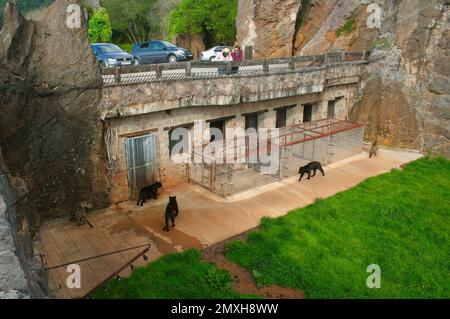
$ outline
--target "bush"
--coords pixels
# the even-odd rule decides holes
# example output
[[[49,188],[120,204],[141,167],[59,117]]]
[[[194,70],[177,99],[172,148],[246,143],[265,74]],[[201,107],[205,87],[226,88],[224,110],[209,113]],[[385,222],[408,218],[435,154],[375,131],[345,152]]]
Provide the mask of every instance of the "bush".
[[[168,20],[168,40],[171,41],[177,34],[201,34],[205,42],[209,46],[221,43],[232,45],[235,41],[236,37],[236,32],[237,0],[218,0],[214,1],[206,0],[181,0],[178,6],[170,14]]]
[[[111,25],[107,11],[103,8],[100,8],[93,11],[89,21],[89,27],[88,34],[90,41],[94,43],[99,42],[111,42],[112,32]]]
[[[351,18],[353,19],[348,20],[345,24],[336,31],[336,36],[339,37],[340,37],[343,32],[345,35],[346,36],[350,34],[353,31],[355,22],[355,18]]]

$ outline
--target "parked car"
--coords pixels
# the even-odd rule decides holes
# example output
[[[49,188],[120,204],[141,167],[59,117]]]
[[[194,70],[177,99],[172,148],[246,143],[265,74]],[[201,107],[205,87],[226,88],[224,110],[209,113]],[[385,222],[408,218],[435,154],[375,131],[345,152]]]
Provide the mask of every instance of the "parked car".
[[[233,48],[229,46],[217,46],[215,47],[208,49],[210,50],[204,51],[202,52],[200,56],[200,61],[203,62],[212,62],[216,58],[217,54],[223,51],[223,49],[228,48],[230,49],[230,52]]]
[[[177,46],[171,43],[164,41],[155,40],[153,41],[144,42],[133,45],[132,54],[135,58],[137,64],[165,63],[174,63],[180,61],[188,61],[193,60],[193,56],[192,52],[186,49]]]
[[[91,45],[94,54],[99,62],[101,63],[102,67],[114,67],[131,65],[135,65],[135,60],[133,56],[123,50],[115,44],[107,43],[96,43]]]

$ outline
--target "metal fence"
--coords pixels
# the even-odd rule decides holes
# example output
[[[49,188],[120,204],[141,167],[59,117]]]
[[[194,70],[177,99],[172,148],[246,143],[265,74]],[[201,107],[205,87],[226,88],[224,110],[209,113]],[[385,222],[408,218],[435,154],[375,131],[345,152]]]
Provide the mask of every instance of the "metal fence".
[[[253,188],[258,187],[297,175],[299,167],[313,161],[320,161],[324,166],[360,153],[362,147],[364,130],[363,125],[349,121],[326,119],[304,124],[285,127],[280,130],[279,145],[275,145],[275,149],[279,150],[274,158],[278,157],[277,167],[268,174],[262,174],[263,164],[259,163],[252,164],[247,161],[239,164],[227,162],[219,163],[213,160],[213,156],[205,163],[190,164],[188,174],[189,180],[198,184],[221,196],[225,197]],[[245,154],[246,160],[252,152],[257,152],[258,158],[263,154],[269,154],[271,145],[263,143],[258,146],[256,150],[252,150],[247,141],[245,148]],[[235,143],[231,148],[237,148]],[[237,154],[236,150],[233,154]]]
[[[304,71],[313,68],[323,67],[325,65],[340,63],[357,63],[366,62],[369,55],[367,51],[353,52],[338,51],[318,55],[258,60],[248,60],[240,62],[186,62],[148,65],[130,66],[118,68],[102,68],[103,82],[103,86],[107,87],[145,83],[184,80],[208,79],[232,77],[255,77],[267,75],[290,73]]]

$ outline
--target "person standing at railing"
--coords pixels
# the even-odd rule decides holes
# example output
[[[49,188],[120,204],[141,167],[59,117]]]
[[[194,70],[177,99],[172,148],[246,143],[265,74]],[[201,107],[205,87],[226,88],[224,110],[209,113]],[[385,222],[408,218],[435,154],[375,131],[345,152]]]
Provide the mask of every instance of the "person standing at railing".
[[[231,54],[233,61],[240,62],[244,61],[243,60],[243,52],[240,47],[239,45],[235,45]],[[238,73],[239,71],[239,67],[233,67],[232,69],[232,73]]]
[[[216,57],[214,61],[221,62],[232,62],[233,60],[233,59],[230,53],[230,49],[228,48],[224,48],[221,53],[219,53]],[[226,72],[226,68],[220,67],[218,69],[218,73],[221,74],[225,74]]]

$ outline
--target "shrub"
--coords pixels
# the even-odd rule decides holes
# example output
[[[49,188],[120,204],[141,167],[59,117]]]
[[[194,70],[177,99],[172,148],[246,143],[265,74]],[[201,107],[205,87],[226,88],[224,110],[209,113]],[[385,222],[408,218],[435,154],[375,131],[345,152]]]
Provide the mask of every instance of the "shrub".
[[[89,27],[88,34],[90,41],[94,43],[97,42],[110,42],[112,35],[111,25],[107,11],[103,8],[95,9],[92,14],[89,21]]]

